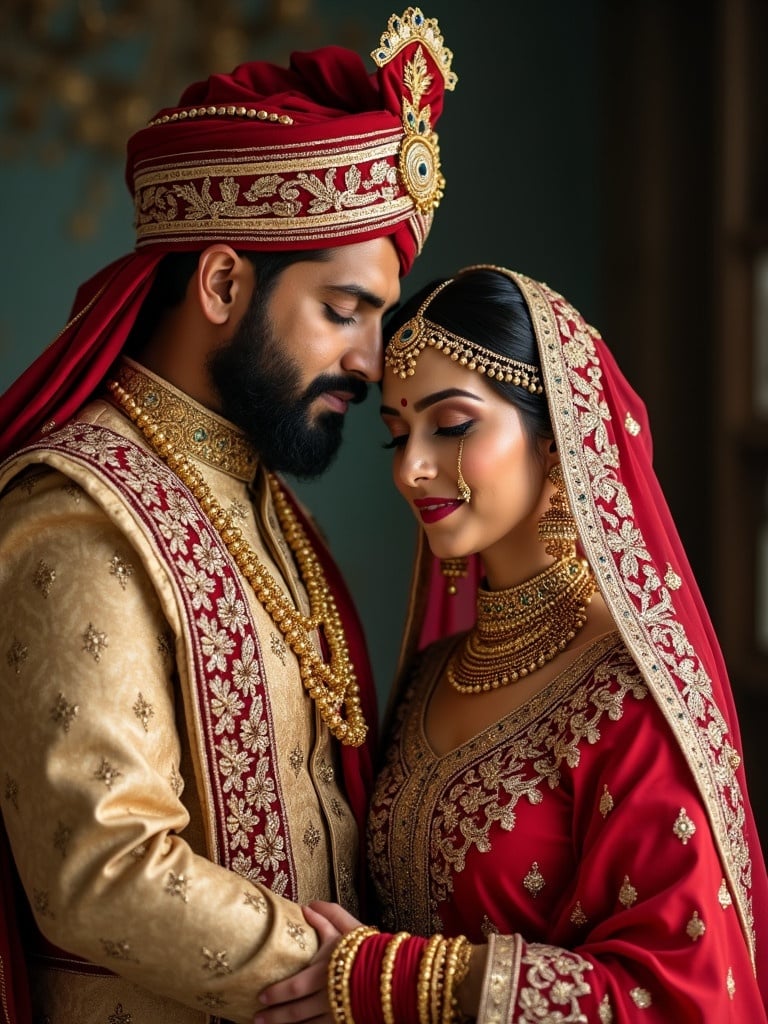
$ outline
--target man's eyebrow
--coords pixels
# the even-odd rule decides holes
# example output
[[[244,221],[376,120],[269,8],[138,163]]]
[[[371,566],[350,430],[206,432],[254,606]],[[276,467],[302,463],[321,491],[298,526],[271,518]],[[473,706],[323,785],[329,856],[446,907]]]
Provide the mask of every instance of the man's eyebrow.
[[[340,292],[356,297],[365,303],[376,309],[382,309],[385,305],[385,299],[359,285],[353,284],[340,284],[336,285],[328,285],[328,290]]]
[[[429,407],[448,398],[455,397],[466,397],[478,402],[484,402],[484,399],[475,393],[457,388],[448,388],[424,397],[415,402],[413,407],[416,412],[420,412]],[[399,411],[383,404],[380,408],[380,415],[399,415]]]

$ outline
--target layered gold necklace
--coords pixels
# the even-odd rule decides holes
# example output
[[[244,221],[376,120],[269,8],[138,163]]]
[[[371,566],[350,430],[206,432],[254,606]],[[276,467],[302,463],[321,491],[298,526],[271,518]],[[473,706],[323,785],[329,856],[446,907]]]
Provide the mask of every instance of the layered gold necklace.
[[[115,401],[142,433],[154,450],[192,492],[255,594],[297,657],[303,683],[332,734],[345,745],[360,746],[365,740],[367,728],[362,711],[355,672],[349,655],[340,614],[319,562],[303,527],[290,506],[276,478],[269,473],[268,479],[276,513],[286,540],[294,556],[309,599],[310,615],[306,616],[296,609],[214,495],[202,475],[185,454],[179,452],[147,412],[117,380],[110,380],[107,385]],[[318,652],[311,634],[321,628],[328,647],[331,662],[326,663]]]
[[[597,584],[587,562],[569,554],[524,583],[502,591],[479,589],[477,601],[477,622],[448,664],[447,673],[450,684],[460,693],[486,692],[516,682],[541,668],[567,647],[587,621],[586,610]]]

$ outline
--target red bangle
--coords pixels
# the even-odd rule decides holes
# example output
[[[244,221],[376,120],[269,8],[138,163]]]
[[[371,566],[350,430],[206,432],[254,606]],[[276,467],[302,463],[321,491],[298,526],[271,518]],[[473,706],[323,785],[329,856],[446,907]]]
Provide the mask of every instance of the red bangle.
[[[379,995],[379,980],[383,956],[391,935],[385,933],[372,935],[364,941],[359,950],[354,962],[350,979],[350,999],[353,1020],[362,1024],[384,1024]]]
[[[420,937],[412,936],[399,947],[392,980],[392,1007],[394,1019],[400,1024],[419,1024],[417,993],[419,971],[427,940]]]

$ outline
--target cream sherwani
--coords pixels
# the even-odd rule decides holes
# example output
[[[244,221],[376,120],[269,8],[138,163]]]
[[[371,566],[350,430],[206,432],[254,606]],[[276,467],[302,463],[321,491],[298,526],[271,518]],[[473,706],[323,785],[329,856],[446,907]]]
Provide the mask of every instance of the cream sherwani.
[[[29,951],[36,1018],[56,1024],[167,1024],[216,1018],[251,1021],[260,989],[306,964],[316,951],[316,938],[296,904],[315,898],[337,900],[353,909],[358,834],[340,784],[335,745],[303,686],[296,659],[248,586],[246,610],[226,582],[214,593],[219,551],[185,540],[183,501],[152,511],[154,535],[179,559],[182,600],[150,535],[113,486],[53,448],[45,457],[36,452],[9,464],[0,501],[0,728],[3,816],[22,883],[39,929],[64,955]],[[121,371],[128,390],[153,396],[216,497],[292,601],[306,611],[306,595],[278,523],[265,475],[234,428],[129,363]],[[147,448],[128,418],[106,401],[96,400],[77,419],[87,429],[102,427]],[[206,669],[205,700],[195,705],[194,644]],[[130,479],[149,509],[158,484],[138,471]],[[243,636],[248,615],[255,626],[256,642]],[[95,442],[89,458],[110,458]]]

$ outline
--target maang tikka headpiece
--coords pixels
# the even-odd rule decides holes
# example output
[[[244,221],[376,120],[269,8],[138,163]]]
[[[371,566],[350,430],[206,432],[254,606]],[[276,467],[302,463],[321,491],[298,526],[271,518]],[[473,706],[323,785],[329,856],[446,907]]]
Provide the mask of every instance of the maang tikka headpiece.
[[[425,317],[426,311],[437,295],[455,279],[451,278],[443,282],[432,291],[422,303],[416,314],[393,335],[385,350],[385,362],[401,380],[414,374],[417,361],[422,351],[427,347],[434,348],[462,366],[493,379],[522,387],[534,394],[542,394],[539,367],[504,356],[455,334]]]

